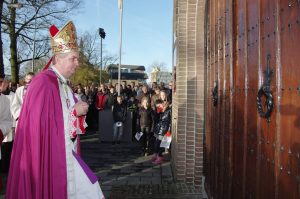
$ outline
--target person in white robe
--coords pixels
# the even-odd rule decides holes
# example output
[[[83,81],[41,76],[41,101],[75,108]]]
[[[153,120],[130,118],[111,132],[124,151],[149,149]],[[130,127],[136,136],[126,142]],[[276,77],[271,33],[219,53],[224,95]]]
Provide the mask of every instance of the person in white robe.
[[[0,147],[2,144],[2,142],[5,138],[6,140],[7,135],[11,133],[13,129],[13,121],[10,110],[10,104],[13,97],[13,95],[5,95],[1,93],[7,89],[8,85],[8,82],[2,77],[0,77]],[[2,188],[2,180],[0,175],[0,192]],[[1,159],[1,146],[0,148],[0,161]]]
[[[26,74],[25,79],[25,85],[17,88],[16,92],[11,105],[11,112],[15,121],[17,121],[19,117],[21,109],[26,92],[27,89],[30,83],[34,76],[34,73],[30,72]]]

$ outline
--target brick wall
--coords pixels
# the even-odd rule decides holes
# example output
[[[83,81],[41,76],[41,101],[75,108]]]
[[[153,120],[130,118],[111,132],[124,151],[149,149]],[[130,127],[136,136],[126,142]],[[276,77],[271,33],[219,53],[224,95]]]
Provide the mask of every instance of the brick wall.
[[[205,0],[174,0],[174,14],[173,18],[174,40],[174,52],[173,61],[176,68],[176,88],[173,99],[172,115],[173,119],[172,126],[173,135],[172,156],[172,166],[175,177],[177,181],[189,183],[190,184],[201,185],[203,165],[203,154],[204,114],[204,26]]]

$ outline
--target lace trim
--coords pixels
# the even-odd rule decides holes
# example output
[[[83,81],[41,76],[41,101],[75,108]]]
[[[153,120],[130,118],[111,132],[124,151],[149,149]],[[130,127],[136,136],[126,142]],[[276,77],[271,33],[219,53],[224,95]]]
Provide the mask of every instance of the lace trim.
[[[86,120],[86,116],[82,116],[78,117],[77,116],[76,112],[74,108],[72,108],[69,112],[68,120],[69,126],[68,132],[70,136],[71,139],[76,137],[76,135],[83,134],[85,134],[85,129],[87,126]]]

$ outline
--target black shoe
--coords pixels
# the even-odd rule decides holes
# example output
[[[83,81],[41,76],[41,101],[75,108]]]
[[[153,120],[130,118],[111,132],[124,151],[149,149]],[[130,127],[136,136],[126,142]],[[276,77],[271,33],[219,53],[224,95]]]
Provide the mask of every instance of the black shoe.
[[[112,141],[112,145],[115,145],[116,144],[115,140],[113,143]]]
[[[120,141],[117,141],[117,144],[120,144]]]

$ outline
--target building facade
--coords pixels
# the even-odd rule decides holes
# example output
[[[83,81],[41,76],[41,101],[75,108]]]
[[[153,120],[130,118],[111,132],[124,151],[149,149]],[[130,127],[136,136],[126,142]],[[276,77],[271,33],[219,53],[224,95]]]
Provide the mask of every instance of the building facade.
[[[140,83],[140,82],[144,83],[148,78],[147,74],[145,72],[145,66],[139,65],[121,65],[120,72],[121,73],[120,76],[121,81],[127,81],[128,83],[134,81],[132,82]],[[118,82],[118,75],[119,65],[117,64],[111,64],[105,68],[108,73],[110,78],[110,82],[114,84]]]

